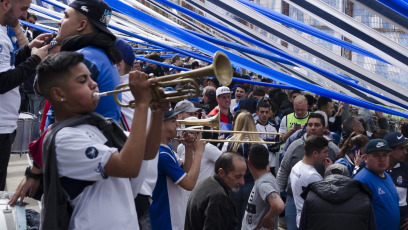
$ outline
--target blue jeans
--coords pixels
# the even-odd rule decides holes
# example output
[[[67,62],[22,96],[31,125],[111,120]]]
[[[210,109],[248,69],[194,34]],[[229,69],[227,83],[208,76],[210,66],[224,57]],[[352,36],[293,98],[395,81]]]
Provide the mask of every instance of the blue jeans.
[[[298,229],[296,223],[296,213],[297,215],[294,199],[292,195],[287,194],[286,198],[285,211],[285,216],[287,228],[287,230],[296,230]]]
[[[236,229],[241,229],[242,222],[245,212],[250,194],[254,185],[254,181],[250,182],[245,182],[244,186],[240,188],[238,192],[232,192],[231,190],[230,196],[236,208],[238,221],[238,228]]]
[[[27,95],[29,99],[29,112],[35,115],[36,116],[33,121],[33,127],[32,136],[32,140],[36,140],[39,136],[39,128],[41,120],[42,115],[41,114],[44,106],[45,100],[45,98],[37,95],[35,94],[27,94]]]

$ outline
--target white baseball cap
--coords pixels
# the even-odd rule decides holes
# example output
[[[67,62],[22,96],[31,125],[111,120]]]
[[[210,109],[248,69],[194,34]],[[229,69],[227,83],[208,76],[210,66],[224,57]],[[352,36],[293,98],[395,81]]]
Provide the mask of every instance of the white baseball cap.
[[[232,93],[228,87],[224,86],[220,87],[218,87],[216,91],[216,97],[218,97],[220,95],[230,93],[230,94]]]

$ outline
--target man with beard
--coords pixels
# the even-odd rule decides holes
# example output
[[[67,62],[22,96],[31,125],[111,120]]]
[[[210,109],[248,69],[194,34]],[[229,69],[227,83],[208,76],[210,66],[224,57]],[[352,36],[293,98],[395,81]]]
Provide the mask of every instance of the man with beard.
[[[90,71],[93,80],[97,82],[100,92],[104,92],[112,90],[120,83],[120,77],[117,69],[115,65],[122,60],[121,53],[114,45],[116,38],[107,27],[109,23],[112,13],[111,8],[103,0],[76,0],[69,5],[64,12],[64,17],[58,23],[60,27],[59,32],[55,40],[61,44],[61,51],[75,51],[84,55],[84,63]],[[119,124],[121,116],[121,109],[115,102],[112,95],[101,98],[95,111],[106,117],[114,119]],[[121,100],[121,93],[117,96]]]
[[[0,2],[0,28],[2,32],[0,34],[0,99],[1,103],[0,110],[0,191],[5,190],[5,185],[7,172],[7,168],[10,156],[11,146],[14,140],[16,134],[17,122],[19,115],[19,109],[21,101],[19,90],[19,86],[28,79],[34,77],[37,65],[44,59],[47,54],[49,46],[44,46],[44,40],[48,38],[51,34],[43,34],[29,44],[24,46],[15,53],[10,39],[7,35],[7,26],[13,27],[16,32],[16,40],[25,39],[24,34],[20,26],[18,19],[26,19],[27,15],[27,11],[30,6],[31,0],[4,0]]]
[[[214,171],[214,175],[204,180],[195,186],[191,194],[188,202],[185,223],[185,229],[218,229],[222,230],[227,229],[235,229],[238,225],[235,207],[230,198],[229,191],[230,190],[237,192],[240,187],[244,185],[244,176],[246,172],[246,164],[243,157],[233,152],[226,152],[219,157],[215,163]]]
[[[408,207],[407,203],[408,173],[408,162],[404,161],[407,154],[406,146],[408,139],[404,137],[403,133],[397,132],[392,132],[387,134],[384,138],[387,142],[392,151],[389,154],[389,165],[387,171],[391,176],[392,178],[399,196],[399,205],[401,221],[400,229],[408,229]]]

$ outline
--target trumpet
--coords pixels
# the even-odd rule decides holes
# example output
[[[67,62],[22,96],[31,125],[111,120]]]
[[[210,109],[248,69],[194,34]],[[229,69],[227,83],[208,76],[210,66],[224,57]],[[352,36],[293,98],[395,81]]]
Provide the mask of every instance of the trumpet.
[[[171,75],[158,77],[158,81],[155,85],[151,86],[152,102],[165,102],[185,99],[190,98],[198,97],[200,93],[198,83],[193,79],[195,78],[205,76],[210,76],[214,75],[221,84],[227,86],[231,83],[233,72],[231,63],[227,55],[220,51],[215,53],[213,60],[213,63],[209,66],[195,70]],[[98,93],[95,92],[92,97],[99,98],[104,96],[113,95],[116,103],[122,107],[129,107],[134,108],[135,101],[130,101],[129,104],[124,104],[118,99],[117,94],[123,92],[130,91],[129,84],[121,84],[116,87],[115,90],[106,92]],[[160,91],[160,87],[165,87],[183,83],[189,83],[194,86],[194,89],[181,89],[174,91],[164,92]]]
[[[220,113],[217,113],[216,115],[210,118],[205,119],[189,120],[177,120],[178,123],[183,125],[198,126],[206,126],[216,130],[219,130],[220,128]],[[184,130],[179,130],[182,131]]]

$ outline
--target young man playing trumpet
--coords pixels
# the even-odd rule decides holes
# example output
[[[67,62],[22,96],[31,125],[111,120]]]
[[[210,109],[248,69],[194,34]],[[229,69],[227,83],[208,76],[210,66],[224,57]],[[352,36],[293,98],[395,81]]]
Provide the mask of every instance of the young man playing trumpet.
[[[164,115],[162,130],[162,137],[159,151],[158,174],[156,185],[153,194],[153,203],[149,208],[149,212],[151,223],[151,229],[184,229],[184,223],[186,211],[186,202],[183,189],[190,191],[194,188],[199,174],[201,161],[204,152],[205,142],[200,141],[200,136],[193,133],[183,133],[184,143],[186,147],[186,155],[184,163],[176,157],[175,152],[167,145],[171,140],[177,137],[177,129],[179,126],[177,119],[177,112],[171,111],[166,111]],[[192,151],[194,151],[194,159],[192,156]]]

